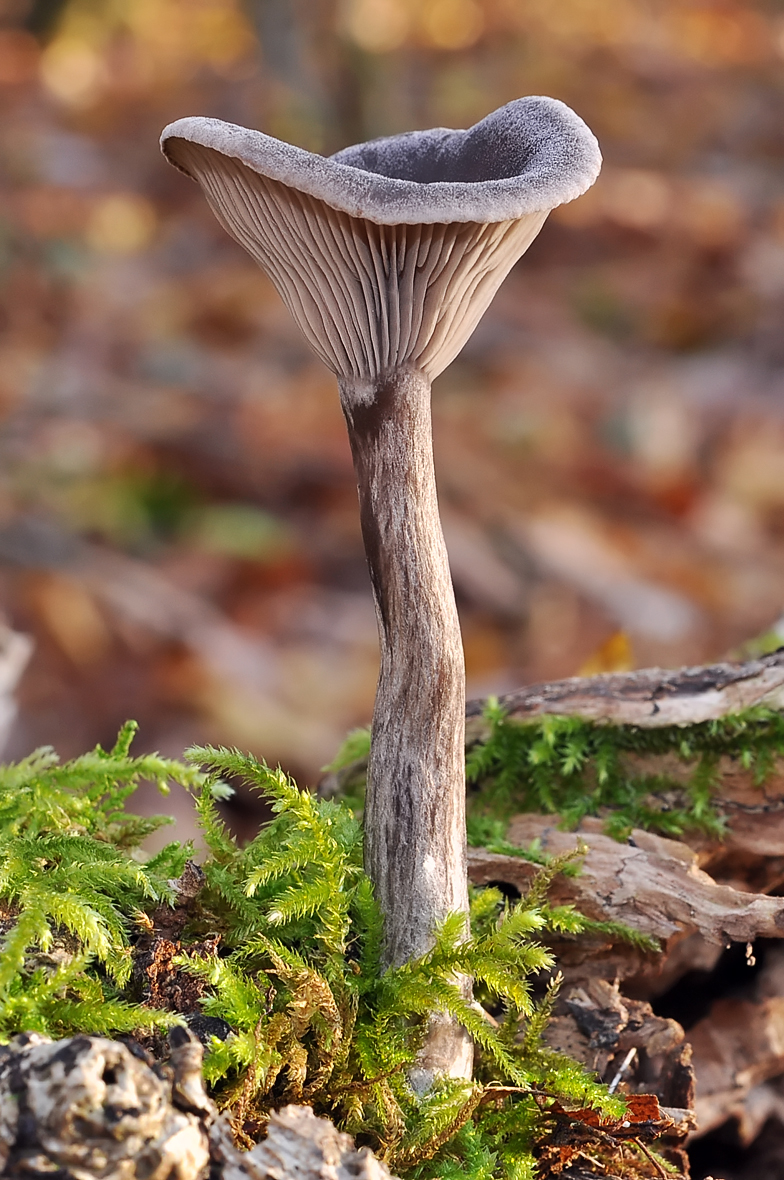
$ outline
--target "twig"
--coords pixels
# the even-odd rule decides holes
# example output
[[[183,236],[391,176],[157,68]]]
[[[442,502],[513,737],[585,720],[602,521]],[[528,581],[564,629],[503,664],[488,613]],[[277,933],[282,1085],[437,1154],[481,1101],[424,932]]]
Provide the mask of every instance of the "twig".
[[[624,1074],[631,1064],[637,1054],[637,1050],[634,1046],[628,1052],[624,1058],[617,1072],[608,1087],[608,1091],[611,1095],[615,1092]]]
[[[643,1154],[654,1167],[657,1175],[665,1180],[670,1180],[669,1175],[656,1158],[639,1139],[635,1138],[632,1141],[640,1150]]]

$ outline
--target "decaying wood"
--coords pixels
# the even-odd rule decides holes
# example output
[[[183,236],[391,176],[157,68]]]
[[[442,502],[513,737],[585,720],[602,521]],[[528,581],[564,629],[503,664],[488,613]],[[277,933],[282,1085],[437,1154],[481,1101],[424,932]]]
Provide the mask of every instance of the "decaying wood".
[[[631,999],[621,994],[617,983],[593,978],[582,987],[562,989],[557,1010],[544,1034],[547,1045],[584,1063],[618,1093],[654,1094],[673,1120],[676,1135],[682,1139],[697,1125],[694,1117],[695,1081],[690,1051],[683,1029],[675,1020],[656,1016],[648,1002]]]
[[[450,912],[467,913],[464,744],[465,680],[460,630],[438,511],[431,439],[429,382],[421,373],[403,372],[372,388],[341,382],[341,393],[358,481],[361,522],[376,604],[381,647],[381,665],[374,712],[365,811],[365,864],[385,916],[385,960],[396,966],[431,949],[435,925]],[[422,1085],[435,1070],[466,1077],[471,1075],[471,1044],[462,1030],[441,1020],[435,1022],[420,1063]]]
[[[210,1137],[213,1160],[218,1166],[221,1180],[389,1180],[390,1173],[368,1148],[356,1149],[350,1136],[337,1130],[328,1120],[316,1117],[310,1107],[290,1105],[271,1114],[267,1138],[247,1153],[237,1151],[232,1142],[227,1119],[221,1118],[211,1128]]]
[[[210,1157],[206,1123],[216,1113],[203,1088],[200,1072],[202,1046],[190,1043],[189,1033],[178,1030],[170,1071],[155,1070],[121,1043],[102,1038],[74,1037],[56,1043],[36,1034],[24,1034],[2,1049],[0,1059],[0,1161],[3,1177],[47,1176],[55,1173],[81,1180],[196,1180],[207,1175]]]
[[[784,766],[777,766],[762,787],[735,761],[723,757],[718,768],[721,786],[714,803],[728,825],[722,840],[690,830],[678,842],[635,830],[626,846],[603,835],[601,818],[585,819],[575,834],[557,830],[557,818],[524,814],[512,820],[507,838],[522,847],[539,838],[544,852],[561,853],[582,839],[588,850],[581,877],[557,880],[550,895],[596,918],[618,919],[661,940],[662,955],[650,956],[612,939],[560,939],[552,945],[568,984],[548,1034],[556,1045],[600,1071],[605,1081],[635,1047],[620,1088],[650,1088],[665,1103],[675,1104],[666,1089],[668,1077],[695,1075],[697,1135],[704,1135],[734,1119],[739,1143],[750,1145],[769,1118],[784,1120],[784,952],[770,951],[763,974],[741,994],[722,997],[686,1035],[687,1046],[675,1022],[663,1022],[659,1032],[643,1022],[644,1036],[614,1030],[640,1001],[620,996],[597,1014],[597,989],[609,989],[617,979],[630,995],[656,997],[692,970],[712,971],[729,943],[784,937],[784,907],[780,898],[764,895],[784,885]],[[527,688],[501,699],[511,716],[521,721],[546,714],[579,715],[598,721],[651,727],[694,724],[757,705],[784,706],[784,650],[752,661],[667,672],[657,670],[575,679]],[[536,869],[471,848],[468,863],[473,881],[509,883],[523,891]],[[680,806],[677,783],[684,782],[692,769],[673,755],[659,756],[625,754],[630,773],[666,776],[673,784],[671,806]],[[657,1077],[650,1052],[670,1036],[674,1070]],[[468,702],[467,735],[469,744],[487,731],[481,716],[483,702]]]
[[[672,725],[688,725],[719,718],[733,712],[759,705],[784,709],[784,648],[767,656],[742,663],[727,663],[674,670],[648,669],[628,673],[578,677],[528,686],[498,698],[511,718],[522,721],[545,715],[579,716],[598,722],[654,728]],[[742,824],[740,816],[752,814],[764,801],[766,814],[781,811],[782,832],[784,836],[784,773],[773,777],[761,796],[759,788],[750,789],[750,776],[725,759],[720,768],[729,811],[735,812],[738,829],[757,830],[753,823]],[[469,747],[489,735],[489,726],[482,716],[488,701],[477,698],[466,703],[466,742]],[[653,773],[664,771],[676,778],[685,776],[684,765],[674,757],[638,760],[637,769]],[[341,788],[344,779],[361,776],[365,765],[359,760],[336,775],[327,775],[319,787],[326,796]]]
[[[691,1063],[691,1048],[685,1041],[684,1031],[676,1021],[655,1016],[647,1002],[628,999],[620,994],[617,984],[594,978],[582,988],[565,989],[559,998],[557,1010],[545,1033],[545,1041],[552,1048],[582,1062],[616,1092],[629,1096],[640,1095],[636,1101],[644,1107],[648,1102],[659,1102],[661,1146],[672,1163],[678,1166],[679,1174],[688,1175],[688,1167],[682,1148],[683,1143],[696,1126],[694,1107],[695,1078]],[[633,1103],[628,1118],[634,1118]]]
[[[596,721],[652,727],[695,724],[757,705],[784,707],[784,654],[783,650],[743,663],[726,663],[669,670],[654,668],[619,674],[605,674],[589,677],[575,677],[543,684],[531,685],[500,697],[500,702],[511,717],[522,720],[546,714],[583,717]],[[486,702],[475,699],[467,704],[467,718],[478,720],[469,726],[469,737],[476,740],[482,732],[481,714]]]
[[[558,830],[555,817],[524,815],[512,819],[509,840],[523,847],[538,839],[544,852],[557,854],[582,845],[587,851],[580,876],[557,878],[549,894],[554,902],[572,904],[591,918],[620,920],[661,940],[661,954],[650,954],[610,937],[557,938],[551,942],[567,985],[546,1037],[551,1045],[594,1068],[608,1084],[620,1072],[619,1090],[653,1092],[666,1107],[694,1108],[689,1133],[702,1135],[735,1119],[740,1143],[751,1144],[769,1117],[784,1120],[784,950],[769,949],[764,971],[741,993],[716,1000],[707,1015],[685,1034],[676,1022],[653,1016],[648,1004],[627,996],[657,997],[693,970],[711,971],[729,944],[784,938],[784,899],[750,892],[740,871],[740,889],[716,881],[699,867],[702,860],[720,857],[714,846],[698,851],[686,844],[635,829],[626,845],[603,834],[601,819],[585,819],[576,833]],[[469,848],[469,873],[477,884],[495,883],[524,892],[537,870],[534,864]],[[745,876],[765,876],[752,847],[748,845]],[[773,836],[770,842],[770,865],[784,854]],[[736,784],[737,796],[749,787]]]
[[[621,921],[660,940],[662,954],[647,953],[616,939],[602,938],[573,940],[559,939],[556,948],[559,965],[569,983],[580,983],[593,978],[628,980],[640,995],[660,994],[690,969],[713,967],[722,949],[731,942],[747,942],[759,937],[784,938],[784,899],[742,892],[716,882],[696,865],[696,854],[687,845],[635,829],[628,844],[622,844],[603,834],[601,820],[586,818],[575,833],[559,830],[556,817],[530,814],[516,817],[510,826],[509,841],[524,847],[537,839],[545,853],[558,854],[584,846],[587,850],[581,874],[576,877],[558,877],[551,888],[552,900],[573,905],[590,918]],[[475,884],[502,883],[524,893],[537,869],[527,861],[474,848],[469,849],[469,874]]]
[[[661,940],[662,954],[648,954],[617,939],[600,936],[551,940],[568,987],[619,979],[634,996],[659,996],[690,971],[713,971],[724,948],[733,942],[753,942],[757,937],[784,939],[784,902],[766,894],[784,887],[784,766],[778,764],[761,787],[738,762],[722,757],[717,768],[722,787],[712,802],[727,824],[722,840],[692,829],[678,841],[635,830],[625,846],[604,835],[602,818],[586,818],[575,834],[558,830],[556,816],[522,815],[512,821],[506,838],[523,848],[538,838],[544,852],[561,853],[584,843],[588,851],[581,876],[556,880],[550,893],[553,900],[572,904],[592,918],[622,921]],[[547,714],[579,715],[601,722],[655,727],[699,723],[757,705],[784,707],[784,650],[745,663],[578,678],[532,686],[500,698],[512,718],[522,721]],[[729,1000],[695,1030],[695,1063],[698,1077],[700,1126],[703,1131],[736,1117],[743,1141],[752,1139],[768,1116],[784,1116],[784,1087],[773,1079],[784,1072],[784,1059],[774,1050],[784,986],[762,1006],[742,1009],[757,1045],[760,1068],[750,1081],[734,1081],[732,1063],[714,1046],[726,1046],[713,1020],[729,1020]],[[469,873],[476,884],[499,883],[525,892],[537,868],[520,858],[499,856],[477,848],[469,849]],[[621,755],[631,774],[664,775],[671,783],[668,800],[657,796],[653,805],[683,806],[678,786],[694,769],[673,754],[663,755]],[[488,727],[483,718],[484,700],[467,703],[467,745],[487,735]],[[566,1051],[579,1058],[585,1048],[573,1017],[556,1017]],[[364,771],[359,761],[339,774],[358,780]],[[337,775],[321,784],[325,794],[340,788]],[[700,1081],[704,1067],[707,1077],[718,1070],[719,1081]]]
[[[208,1175],[214,1180],[389,1180],[389,1171],[366,1147],[357,1151],[351,1138],[304,1106],[290,1106],[271,1114],[267,1139],[249,1152],[239,1152],[234,1145],[228,1117],[220,1116],[205,1091],[201,1073],[202,1047],[185,1029],[175,1028],[170,1034],[170,1060],[165,1067],[147,1060],[142,1049],[102,1038],[82,1036],[54,1042],[36,1034],[23,1034],[0,1050],[0,1173],[11,1180],[61,1176],[76,1180],[206,1180]]]
[[[714,1002],[707,1015],[689,1031],[697,1079],[696,1108],[700,1133],[704,1134],[732,1119],[736,1120],[739,1141],[747,1146],[754,1140],[768,1118],[778,1116],[784,1123],[784,1090],[780,1084],[784,1071],[784,951],[783,947],[769,950],[763,968],[750,985]]]
[[[752,771],[743,768],[738,760],[722,756],[716,766],[719,788],[712,800],[713,806],[726,825],[720,838],[694,828],[687,830],[680,838],[697,854],[697,864],[719,882],[741,890],[760,893],[778,890],[784,883],[784,764],[780,759],[762,784],[755,783]],[[649,803],[656,809],[689,808],[690,802],[687,791],[679,789],[678,783],[686,784],[695,764],[682,761],[673,753],[662,755],[644,755],[625,753],[619,759],[628,775],[660,776],[673,785],[651,792]]]

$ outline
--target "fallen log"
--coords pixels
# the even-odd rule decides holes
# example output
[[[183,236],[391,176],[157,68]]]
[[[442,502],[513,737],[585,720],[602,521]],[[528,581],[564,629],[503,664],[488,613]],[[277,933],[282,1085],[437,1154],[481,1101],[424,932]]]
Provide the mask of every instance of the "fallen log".
[[[784,648],[746,663],[727,663],[669,671],[657,669],[570,679],[526,687],[499,698],[510,720],[524,722],[546,715],[585,717],[600,725],[634,726],[649,730],[671,726],[688,726],[716,720],[752,707],[784,708]],[[695,828],[684,832],[679,841],[696,853],[695,867],[704,870],[715,882],[747,893],[764,894],[784,887],[784,764],[778,759],[761,784],[739,759],[722,756],[715,767],[718,787],[711,801],[725,826],[721,838]],[[651,802],[665,810],[679,805],[677,785],[686,784],[694,765],[674,754],[624,754],[620,758],[629,775],[660,777],[674,786],[652,794]],[[478,699],[467,704],[467,745],[479,742],[489,734],[489,726],[483,715],[487,702]],[[519,820],[513,843],[525,838],[524,821]],[[634,836],[639,848],[650,837]],[[688,853],[669,851],[693,861]]]
[[[625,674],[605,674],[529,686],[499,698],[508,718],[525,723],[543,715],[578,716],[603,724],[634,726],[649,730],[673,725],[686,726],[714,720],[761,705],[776,710],[784,707],[784,649],[758,659],[736,664],[727,663],[674,670],[648,669]],[[784,766],[777,763],[761,785],[738,760],[722,756],[716,768],[720,788],[714,798],[717,813],[727,825],[721,840],[698,830],[687,831],[681,838],[697,853],[697,865],[721,883],[754,893],[765,893],[784,885]],[[661,776],[674,784],[685,783],[694,768],[673,754],[656,755],[624,754],[622,761],[630,774]],[[467,704],[467,746],[485,739],[490,729],[483,715],[487,701],[477,699]],[[664,800],[665,805],[678,806],[679,799]]]
[[[715,809],[726,825],[722,838],[689,829],[677,841],[634,829],[626,846],[604,835],[602,816],[584,818],[574,833],[559,830],[557,817],[528,814],[513,817],[506,836],[509,843],[525,848],[535,839],[542,852],[558,854],[582,842],[587,852],[580,877],[559,879],[550,890],[552,901],[570,902],[592,917],[622,921],[661,940],[661,955],[651,955],[612,939],[559,940],[553,947],[567,983],[549,1034],[555,1044],[598,1070],[606,1080],[629,1059],[619,1088],[633,1092],[642,1084],[667,1103],[668,1069],[652,1067],[650,1057],[658,1035],[649,1027],[645,1047],[633,1045],[626,1026],[605,997],[605,1044],[600,1050],[590,1036],[590,1009],[597,1010],[597,990],[623,981],[614,1003],[624,1016],[642,999],[656,998],[685,976],[705,980],[731,942],[746,942],[750,965],[756,938],[784,938],[782,899],[765,895],[784,886],[784,767],[776,763],[761,785],[739,759],[723,757],[717,762]],[[748,1148],[771,1121],[784,1122],[784,948],[768,950],[763,973],[736,992],[720,996],[685,1037],[673,1020],[657,1034],[673,1039],[668,1051],[679,1064],[681,1078],[693,1077],[696,1091],[680,1101],[693,1108],[700,1137],[730,1123],[738,1146]],[[500,699],[508,717],[523,723],[544,715],[581,716],[597,723],[645,728],[695,725],[757,706],[784,707],[784,650],[746,663],[590,677],[527,687]],[[471,879],[524,889],[537,870],[514,857],[494,856],[482,848],[470,850]],[[685,782],[692,769],[675,755],[624,754],[628,773]],[[483,715],[486,701],[467,705],[469,743],[483,740],[490,728]],[[617,1021],[615,1039],[606,1032]]]
[[[599,722],[648,727],[694,724],[714,719],[758,705],[784,708],[784,652],[783,648],[771,654],[743,663],[726,663],[669,670],[654,668],[625,673],[606,673],[589,677],[574,677],[548,683],[531,685],[500,697],[499,701],[511,719],[524,720],[543,715],[578,716]],[[471,700],[466,705],[466,720],[480,719],[487,701]],[[476,741],[482,728],[474,724],[467,742]]]
[[[581,717],[600,725],[633,726],[648,730],[673,726],[688,726],[716,720],[758,706],[784,710],[784,647],[774,653],[742,663],[725,663],[674,670],[648,669],[628,673],[578,677],[528,686],[498,698],[509,720],[525,722],[544,716]],[[784,766],[776,765],[763,786],[755,785],[752,774],[733,759],[722,758],[716,770],[722,786],[717,801],[720,814],[728,821],[728,830],[722,842],[693,831],[684,838],[699,854],[698,863],[718,879],[760,893],[784,883]],[[675,755],[627,755],[624,760],[631,773],[666,776],[676,784],[687,779],[691,768]],[[367,759],[359,759],[337,771],[326,774],[318,786],[323,798],[354,789],[365,780]],[[466,744],[469,749],[489,737],[491,726],[485,715],[487,699],[470,700],[466,707]]]
[[[728,942],[784,937],[784,903],[764,895],[784,885],[784,767],[776,766],[761,787],[738,761],[723,756],[716,769],[720,787],[712,802],[726,826],[721,839],[693,828],[674,841],[636,829],[625,846],[603,834],[603,817],[585,817],[575,835],[560,831],[558,816],[519,815],[511,823],[506,840],[524,849],[536,839],[543,851],[558,854],[585,842],[589,851],[581,878],[555,882],[552,897],[575,904],[588,915],[605,920],[620,920],[661,940],[663,952],[658,959],[627,945],[583,941],[579,952],[565,944],[558,948],[567,977],[580,982],[580,971],[608,979],[628,979],[641,995],[659,994],[690,969],[710,970]],[[756,706],[784,708],[784,653],[783,649],[755,660],[672,670],[650,669],[623,674],[605,674],[529,686],[499,698],[509,720],[523,722],[545,715],[582,716],[598,723],[654,728],[697,724]],[[523,891],[536,869],[521,859],[499,857],[483,849],[470,850],[470,872],[475,884],[498,880]],[[675,755],[623,754],[630,773],[664,777],[676,785],[687,778],[692,768]],[[327,796],[363,779],[367,764],[359,760],[322,780],[319,792]],[[488,737],[490,726],[484,716],[487,700],[473,700],[466,705],[468,747]]]

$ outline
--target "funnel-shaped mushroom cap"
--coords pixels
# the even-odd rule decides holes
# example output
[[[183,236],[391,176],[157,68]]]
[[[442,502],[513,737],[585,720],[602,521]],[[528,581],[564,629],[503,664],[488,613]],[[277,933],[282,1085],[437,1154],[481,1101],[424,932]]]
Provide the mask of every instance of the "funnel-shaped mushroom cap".
[[[184,118],[166,127],[160,143],[170,162],[198,181],[219,221],[268,273],[314,350],[337,376],[370,382],[404,366],[420,369],[431,379],[446,367],[465,343],[508,271],[533,240],[551,209],[580,195],[595,181],[602,161],[594,135],[574,112],[557,100],[533,96],[510,103],[464,132],[441,129],[403,134],[350,147],[326,159],[252,130],[208,118]]]

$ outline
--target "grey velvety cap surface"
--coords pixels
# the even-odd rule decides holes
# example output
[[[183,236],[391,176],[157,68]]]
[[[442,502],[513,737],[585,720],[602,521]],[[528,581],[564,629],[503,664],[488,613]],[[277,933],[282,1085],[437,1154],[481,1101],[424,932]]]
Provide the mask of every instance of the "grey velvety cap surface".
[[[329,157],[318,156],[259,132],[219,120],[197,117],[180,119],[166,127],[161,138],[162,149],[171,162],[190,175],[185,159],[178,159],[177,141],[186,141],[237,160],[259,174],[318,199],[338,211],[382,225],[469,222],[488,223],[514,220],[532,213],[545,212],[579,196],[594,183],[602,164],[597,139],[578,115],[559,100],[539,96],[516,99],[467,130],[437,129],[407,133],[352,146]]]

